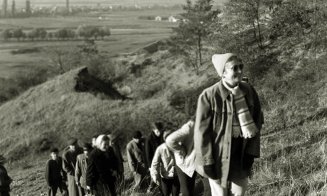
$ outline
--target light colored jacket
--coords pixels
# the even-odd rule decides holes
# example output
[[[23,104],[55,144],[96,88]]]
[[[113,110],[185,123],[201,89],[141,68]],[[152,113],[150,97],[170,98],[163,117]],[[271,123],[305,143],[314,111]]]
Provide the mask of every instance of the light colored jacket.
[[[195,154],[193,138],[194,130],[194,121],[190,120],[179,129],[176,131],[170,134],[166,139],[166,143],[169,148],[174,152],[175,161],[177,166],[186,174],[191,177],[192,177],[195,171]]]
[[[77,160],[75,170],[75,181],[80,183],[81,187],[86,188],[86,177],[87,163],[87,159],[88,159],[85,154],[81,154],[77,156]]]
[[[154,181],[156,181],[161,178],[173,178],[175,174],[174,170],[175,168],[174,154],[170,151],[165,143],[163,143],[156,149],[152,162],[150,170],[151,177],[152,177]]]
[[[220,180],[223,186],[227,185],[227,179],[229,173],[232,137],[232,130],[233,106],[229,95],[230,93],[223,85],[221,81],[204,90],[201,94],[198,99],[194,132],[194,146],[196,154],[196,164],[203,168],[201,175],[207,177]],[[260,157],[260,132],[263,121],[263,117],[259,100],[256,92],[253,87],[246,83],[241,82],[239,85],[244,94],[251,115],[259,131],[256,136],[250,139],[243,139],[242,154],[242,165],[244,160],[244,155],[247,154],[256,157]],[[247,174],[251,174],[249,170]]]
[[[128,162],[130,168],[132,172],[136,172],[140,174],[144,173],[146,169],[146,162],[144,153],[145,153],[144,147],[144,143],[142,140],[140,144],[138,144],[133,140],[131,140],[127,145],[126,150]]]

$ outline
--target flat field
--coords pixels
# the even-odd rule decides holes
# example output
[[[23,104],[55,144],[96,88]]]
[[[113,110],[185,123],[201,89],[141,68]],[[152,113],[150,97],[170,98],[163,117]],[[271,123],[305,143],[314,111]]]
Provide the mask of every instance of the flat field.
[[[90,15],[84,16],[50,17],[41,17],[14,19],[0,19],[0,31],[9,28],[22,28],[25,32],[33,28],[44,28],[50,31],[65,27],[66,28],[76,29],[79,25],[83,24],[97,26],[108,26],[111,30],[112,35],[103,40],[96,41],[98,47],[101,51],[105,51],[111,55],[132,52],[152,42],[166,38],[170,36],[172,31],[172,27],[178,26],[176,23],[170,23],[166,21],[159,21],[143,20],[138,17],[143,16],[155,16],[159,15],[165,17],[172,15],[176,15],[182,11],[178,9],[174,10],[161,9],[163,10],[122,11],[115,11],[108,13],[94,13]],[[32,69],[32,65],[46,65],[49,60],[46,56],[39,52],[20,54],[12,54],[12,51],[22,49],[38,48],[40,52],[51,47],[70,47],[80,45],[82,41],[75,41],[71,40],[67,41],[21,41],[12,40],[8,41],[0,41],[0,77],[12,77],[16,73],[25,69]],[[101,15],[102,20],[98,20]]]
[[[136,4],[137,5],[143,6],[156,5],[170,5],[181,4],[185,4],[186,0],[164,0],[166,1],[158,0],[70,0],[70,5],[73,6],[97,6],[110,5],[117,6],[115,5],[126,6],[132,6]],[[34,6],[51,6],[55,5],[60,6],[65,6],[66,2],[66,0],[31,0],[31,5]],[[25,6],[25,1],[27,0],[16,0],[17,7],[21,7]]]
[[[187,0],[133,0],[70,0],[70,5],[73,6],[104,6],[108,5],[117,6],[132,6],[136,5],[143,6],[154,6],[152,5],[169,6],[179,4],[185,4]],[[65,6],[66,2],[66,0],[31,0],[31,3],[32,7],[43,6]],[[16,0],[16,6],[19,7],[24,7],[25,5],[26,0]],[[229,0],[213,0],[214,4],[221,4],[228,1]]]

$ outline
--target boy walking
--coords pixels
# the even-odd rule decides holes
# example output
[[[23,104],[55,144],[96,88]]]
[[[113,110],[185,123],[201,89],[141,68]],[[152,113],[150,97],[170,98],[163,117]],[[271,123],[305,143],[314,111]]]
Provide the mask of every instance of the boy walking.
[[[48,187],[48,196],[55,196],[57,192],[58,188],[62,194],[65,195],[67,194],[67,191],[63,182],[64,178],[64,172],[62,166],[62,159],[58,154],[59,150],[57,148],[53,148],[50,152],[50,156],[51,158],[47,161],[46,166],[45,176]]]

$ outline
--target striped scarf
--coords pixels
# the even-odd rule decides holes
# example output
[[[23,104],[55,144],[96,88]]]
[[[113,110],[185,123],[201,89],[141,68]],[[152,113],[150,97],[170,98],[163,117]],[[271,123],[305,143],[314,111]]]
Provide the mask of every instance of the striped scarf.
[[[232,88],[227,85],[223,79],[223,84],[232,94],[231,96],[233,104],[234,109],[233,120],[233,124],[232,133],[233,137],[237,138],[238,137],[250,138],[254,137],[258,130],[249,111],[249,109],[246,102],[244,93],[243,93],[239,87],[239,86]]]

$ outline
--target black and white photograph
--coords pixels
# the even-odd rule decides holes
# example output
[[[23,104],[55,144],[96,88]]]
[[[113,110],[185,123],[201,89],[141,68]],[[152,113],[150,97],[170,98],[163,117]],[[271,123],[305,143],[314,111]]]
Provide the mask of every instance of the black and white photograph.
[[[327,195],[327,0],[0,0],[0,196],[322,196]]]

